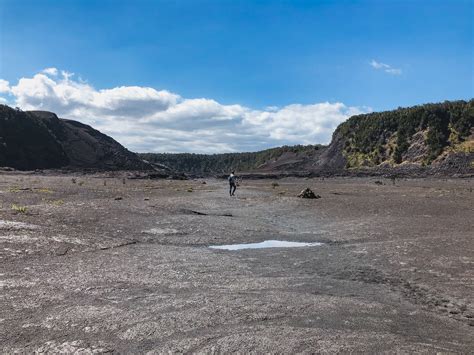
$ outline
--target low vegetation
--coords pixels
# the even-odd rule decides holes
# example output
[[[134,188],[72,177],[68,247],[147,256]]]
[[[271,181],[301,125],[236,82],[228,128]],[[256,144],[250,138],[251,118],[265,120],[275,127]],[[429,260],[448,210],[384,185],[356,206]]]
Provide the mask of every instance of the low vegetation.
[[[21,206],[16,204],[12,204],[11,209],[16,212],[21,213],[26,213],[27,211],[27,207],[25,206]]]
[[[348,167],[373,166],[386,162],[393,164],[399,164],[406,160],[421,160],[420,163],[430,164],[448,149],[470,153],[474,152],[470,138],[474,120],[474,100],[468,101],[456,101],[422,105],[390,111],[353,116],[337,128],[335,135],[344,138],[344,147],[343,151],[348,163]],[[425,150],[422,152],[410,153],[409,148],[414,143],[418,143]]]
[[[203,175],[227,173],[232,170],[241,171],[249,171],[257,169],[262,165],[279,157],[286,153],[303,153],[321,149],[324,146],[318,145],[297,145],[295,146],[286,146],[269,149],[257,152],[234,153],[216,154],[211,155],[186,153],[145,153],[139,154],[141,158],[152,163],[164,165],[176,171]]]
[[[39,193],[43,193],[50,194],[54,192],[51,189],[47,188],[36,188],[35,191]]]
[[[51,200],[50,203],[55,206],[62,206],[64,204],[64,200],[60,199],[56,200]]]

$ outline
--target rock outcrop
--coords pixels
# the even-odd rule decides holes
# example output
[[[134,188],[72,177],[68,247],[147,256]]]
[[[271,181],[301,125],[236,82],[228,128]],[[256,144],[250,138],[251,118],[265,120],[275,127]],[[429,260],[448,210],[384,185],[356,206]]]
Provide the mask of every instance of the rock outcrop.
[[[411,169],[423,170],[429,173],[443,171],[449,173],[467,173],[474,170],[473,160],[474,156],[474,100],[468,101],[447,101],[436,104],[428,104],[382,112],[353,116],[339,126],[334,133],[332,142],[323,154],[318,164],[319,168],[356,170],[361,169],[371,169],[375,172],[379,169],[391,169],[395,171]]]
[[[321,198],[321,196],[314,193],[310,188],[307,188],[303,190],[297,195],[297,197],[309,199],[317,199]]]
[[[58,118],[54,113],[43,111],[23,111],[11,108],[5,105],[0,105],[0,166],[6,166],[21,170],[60,168],[106,170],[152,170],[152,166],[140,158],[134,153],[129,151],[113,139],[87,125],[75,121]]]

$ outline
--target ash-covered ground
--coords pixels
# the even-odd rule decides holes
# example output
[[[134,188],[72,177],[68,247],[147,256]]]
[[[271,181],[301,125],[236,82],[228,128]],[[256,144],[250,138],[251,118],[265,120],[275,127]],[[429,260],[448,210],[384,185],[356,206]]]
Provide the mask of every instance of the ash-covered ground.
[[[125,180],[100,176],[56,176],[4,173],[0,177],[0,353],[107,352],[130,353],[193,352],[317,353],[350,352],[443,352],[470,353],[474,347],[474,204],[473,179],[444,180],[428,179],[391,181],[372,178],[296,179],[268,180],[243,181],[234,198],[228,196],[226,180],[169,181]],[[265,240],[278,240],[325,243],[321,246],[230,251],[210,249],[209,245],[261,242]],[[322,199],[307,200],[295,197],[305,187],[311,187]]]

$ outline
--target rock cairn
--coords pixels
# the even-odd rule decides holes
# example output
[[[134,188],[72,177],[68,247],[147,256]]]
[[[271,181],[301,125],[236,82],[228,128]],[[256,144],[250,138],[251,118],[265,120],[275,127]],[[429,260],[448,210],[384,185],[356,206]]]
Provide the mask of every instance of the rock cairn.
[[[321,196],[314,193],[310,188],[307,188],[303,190],[298,194],[298,197],[303,198],[313,199],[317,199],[321,198]]]

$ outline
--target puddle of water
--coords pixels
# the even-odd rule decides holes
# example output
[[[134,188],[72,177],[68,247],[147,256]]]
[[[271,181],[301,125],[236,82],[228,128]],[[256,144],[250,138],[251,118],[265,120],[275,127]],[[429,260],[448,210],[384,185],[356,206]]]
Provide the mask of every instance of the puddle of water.
[[[180,232],[178,230],[170,228],[152,228],[152,229],[144,231],[142,232],[144,233],[158,235],[179,234],[178,233]]]
[[[305,242],[279,241],[281,240],[268,240],[258,243],[236,244],[211,246],[208,248],[214,249],[227,250],[236,251],[234,250],[251,249],[274,248],[283,248],[300,247],[321,246],[322,243],[315,242],[311,243]]]

